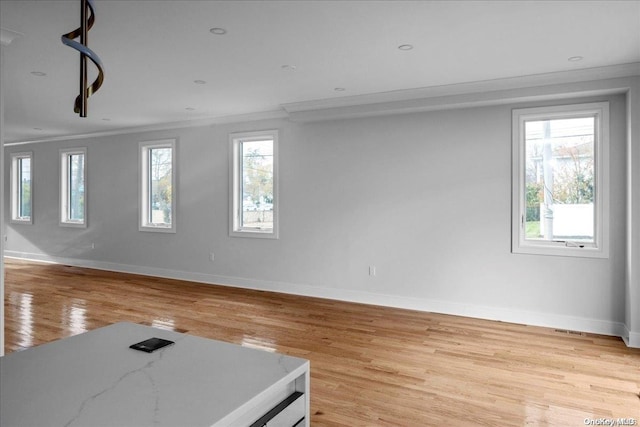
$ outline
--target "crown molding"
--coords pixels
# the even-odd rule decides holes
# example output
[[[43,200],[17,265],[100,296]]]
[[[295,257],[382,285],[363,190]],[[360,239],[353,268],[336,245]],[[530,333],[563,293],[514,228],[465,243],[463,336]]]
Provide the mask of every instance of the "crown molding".
[[[382,115],[499,104],[516,101],[525,101],[539,99],[548,99],[553,93],[547,94],[545,90],[534,90],[541,87],[552,87],[564,96],[564,89],[557,86],[584,82],[599,81],[640,75],[640,62],[610,66],[490,80],[379,93],[284,104],[282,106],[288,114],[291,121],[306,122],[344,118],[351,118]]]
[[[0,45],[5,46],[7,46],[15,39],[23,36],[23,34],[3,28],[0,28]]]
[[[640,76],[640,62],[612,66],[491,80],[344,97],[283,104],[280,109],[251,113],[130,127],[71,135],[52,136],[38,139],[9,142],[5,142],[4,146],[12,146],[35,143],[73,140],[127,134],[264,120],[281,119],[288,119],[295,122],[309,122],[338,119],[345,119],[483,106],[500,105],[511,103],[624,93],[628,90],[628,82],[622,80],[626,77]]]
[[[6,142],[3,146],[15,146],[28,144],[61,141],[65,141],[129,134],[180,129],[194,127],[200,127],[244,122],[287,118],[288,114],[283,110],[268,111],[226,116],[196,119],[192,120],[175,122],[170,122],[147,125],[122,128],[103,131],[90,132],[79,134],[54,136],[31,140],[27,140],[11,142]]]

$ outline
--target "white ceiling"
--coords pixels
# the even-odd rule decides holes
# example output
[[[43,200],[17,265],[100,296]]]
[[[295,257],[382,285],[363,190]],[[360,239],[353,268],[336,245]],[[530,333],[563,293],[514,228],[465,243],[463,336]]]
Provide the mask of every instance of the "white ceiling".
[[[73,103],[78,91],[78,53],[60,42],[60,35],[79,27],[80,0],[1,0],[0,5],[0,27],[22,34],[4,49],[5,142],[18,142],[144,126],[267,112],[282,112],[289,103],[341,103],[367,95],[640,62],[640,1],[200,1],[134,1],[96,0],[96,24],[89,34],[89,46],[101,57],[106,69],[104,86],[89,100],[88,118],[81,118],[73,112]],[[214,27],[227,29],[226,35],[214,35],[209,30]],[[405,52],[397,47],[406,43],[414,48]],[[32,75],[34,71],[47,73],[42,77]],[[582,61],[567,60],[582,55]],[[207,84],[195,84],[194,80],[204,80]]]

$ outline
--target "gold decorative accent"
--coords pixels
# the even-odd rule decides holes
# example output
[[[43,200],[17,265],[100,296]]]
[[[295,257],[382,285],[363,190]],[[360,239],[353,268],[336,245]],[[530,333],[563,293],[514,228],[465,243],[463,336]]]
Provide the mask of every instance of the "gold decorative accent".
[[[62,43],[80,52],[80,82],[79,95],[76,97],[74,105],[74,112],[79,114],[82,117],[87,117],[87,112],[88,98],[97,91],[102,86],[104,79],[104,67],[98,55],[87,46],[88,42],[88,32],[92,27],[95,21],[95,13],[93,4],[93,0],[81,0],[81,26],[75,30],[61,36]],[[91,60],[96,66],[98,70],[98,75],[94,82],[89,86],[87,86],[87,58]],[[80,37],[80,42],[73,40]]]

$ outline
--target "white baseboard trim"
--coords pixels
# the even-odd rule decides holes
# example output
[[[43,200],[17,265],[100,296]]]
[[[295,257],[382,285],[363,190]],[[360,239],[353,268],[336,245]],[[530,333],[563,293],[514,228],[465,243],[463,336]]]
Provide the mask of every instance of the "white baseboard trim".
[[[640,348],[640,332],[633,332],[628,329],[625,324],[624,329],[624,331],[622,337],[623,340],[628,347],[636,348]]]
[[[503,308],[429,299],[380,294],[375,293],[309,285],[216,275],[158,268],[73,258],[67,258],[5,250],[5,257],[30,260],[103,270],[190,281],[201,283],[275,292],[374,305],[468,317],[567,330],[621,337],[628,347],[640,347],[640,333],[631,331],[621,322]]]

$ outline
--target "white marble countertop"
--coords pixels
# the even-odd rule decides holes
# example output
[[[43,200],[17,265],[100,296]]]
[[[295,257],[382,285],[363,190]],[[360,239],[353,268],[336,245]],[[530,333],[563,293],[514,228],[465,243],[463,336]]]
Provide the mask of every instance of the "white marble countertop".
[[[302,359],[130,323],[118,323],[100,329],[4,356],[0,358],[0,424],[4,427],[25,426],[30,427],[49,426],[192,426],[235,425],[235,420],[266,395],[302,376],[308,379],[309,361]],[[128,346],[151,337],[158,337],[175,341],[174,345],[149,353],[133,350]]]

